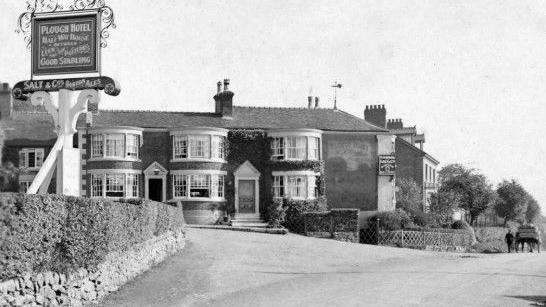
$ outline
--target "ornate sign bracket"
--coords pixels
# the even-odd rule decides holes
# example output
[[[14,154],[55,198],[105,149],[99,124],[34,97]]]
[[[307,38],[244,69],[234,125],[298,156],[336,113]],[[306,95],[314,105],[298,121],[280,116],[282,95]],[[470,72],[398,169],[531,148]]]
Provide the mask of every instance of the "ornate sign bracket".
[[[26,0],[27,6],[26,12],[22,13],[18,18],[16,32],[24,34],[24,40],[29,51],[31,47],[32,37],[32,19],[35,14],[73,11],[94,10],[99,10],[102,26],[100,32],[100,46],[104,49],[107,45],[107,39],[109,36],[109,29],[115,29],[116,27],[113,10],[105,4],[105,0],[70,0],[74,3],[68,6],[68,10],[65,10],[63,6],[59,4],[59,0]]]

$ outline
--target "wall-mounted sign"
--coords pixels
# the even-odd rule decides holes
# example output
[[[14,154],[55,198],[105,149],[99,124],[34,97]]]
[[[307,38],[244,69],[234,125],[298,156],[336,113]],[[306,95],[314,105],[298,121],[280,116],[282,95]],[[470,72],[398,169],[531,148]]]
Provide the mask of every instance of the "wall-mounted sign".
[[[14,85],[12,92],[15,99],[26,99],[25,95],[39,91],[47,91],[45,92],[59,91],[60,89],[77,90],[93,89],[100,90],[104,90],[107,95],[116,96],[120,93],[120,87],[118,83],[110,77],[103,76],[101,77],[75,78],[42,80],[31,80],[21,81]]]
[[[31,46],[32,56],[32,75],[56,75],[90,73],[99,73],[100,69],[100,34],[100,18],[98,10],[85,10],[81,11],[75,11],[37,14],[33,17],[32,24],[32,42]]]
[[[379,175],[395,175],[396,164],[396,160],[394,155],[380,155],[379,158]]]

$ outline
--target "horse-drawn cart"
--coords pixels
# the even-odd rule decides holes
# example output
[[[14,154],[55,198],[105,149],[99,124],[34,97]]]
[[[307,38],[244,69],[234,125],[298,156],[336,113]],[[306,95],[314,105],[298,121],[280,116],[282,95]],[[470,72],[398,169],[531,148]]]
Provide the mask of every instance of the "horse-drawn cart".
[[[541,244],[540,232],[536,226],[529,224],[531,225],[523,225],[519,227],[516,236],[515,247],[515,251],[518,252],[518,248],[521,243],[521,250],[523,253],[524,244],[527,243],[530,252],[534,252],[533,251],[535,247],[540,254],[540,242]]]

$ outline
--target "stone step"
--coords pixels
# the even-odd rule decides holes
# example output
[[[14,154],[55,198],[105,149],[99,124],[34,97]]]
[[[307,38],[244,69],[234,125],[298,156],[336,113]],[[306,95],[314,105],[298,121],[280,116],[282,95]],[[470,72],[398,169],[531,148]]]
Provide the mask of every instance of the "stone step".
[[[232,226],[237,227],[249,227],[260,228],[264,228],[268,226],[268,223],[266,223],[262,221],[249,222],[245,221],[232,220]]]

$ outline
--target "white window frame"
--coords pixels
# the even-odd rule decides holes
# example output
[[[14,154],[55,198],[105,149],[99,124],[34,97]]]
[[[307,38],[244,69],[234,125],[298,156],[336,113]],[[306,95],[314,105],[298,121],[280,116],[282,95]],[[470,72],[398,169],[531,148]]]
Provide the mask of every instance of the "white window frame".
[[[90,183],[89,187],[90,193],[90,197],[95,198],[108,198],[112,199],[131,198],[140,198],[141,171],[130,169],[94,169],[87,172],[90,174]],[[117,176],[121,178],[123,196],[107,196],[107,192],[117,192],[106,190],[110,188],[107,184],[107,176]],[[100,186],[97,186],[96,183],[100,183]],[[134,178],[133,182],[130,181]]]
[[[322,131],[314,129],[296,129],[292,130],[280,129],[268,131],[268,137],[272,138],[271,143],[271,160],[277,161],[280,160],[293,160],[297,161],[312,160],[320,160],[322,156]]]
[[[315,192],[316,184],[316,177],[321,175],[312,171],[272,171],[273,181],[272,187],[273,189],[273,197],[276,198],[284,198],[283,197],[300,200],[311,199],[315,199],[317,196]],[[291,186],[291,182],[299,178],[302,182],[296,186]],[[293,195],[294,189],[300,189],[298,195]],[[281,190],[285,193],[281,195]],[[280,181],[282,176],[282,184]]]
[[[45,152],[44,148],[22,148],[19,152],[19,167],[23,168],[34,169],[39,169],[43,164],[45,157]],[[29,156],[32,152],[34,155],[34,166],[30,167],[29,164]]]
[[[172,154],[170,162],[200,161],[217,162],[225,163],[226,159],[227,129],[219,128],[196,127],[192,128],[186,128],[181,130],[177,129],[170,132],[172,149]]]
[[[225,201],[225,176],[228,174],[224,171],[210,170],[176,170],[172,171],[171,170],[172,182],[173,199],[192,200]],[[199,186],[195,184],[194,180],[205,178],[206,182],[202,187],[208,188],[208,197],[191,196],[191,188],[198,188]]]
[[[135,130],[129,129],[114,129],[110,128],[108,129],[103,129],[93,130],[89,132],[91,137],[90,152],[90,160],[110,160],[133,161],[140,161],[140,149],[143,143],[142,132],[135,128]],[[113,137],[117,137],[122,146],[117,144],[112,148],[107,147],[108,142],[112,140]],[[137,144],[131,144],[135,142],[127,141],[132,138]]]

